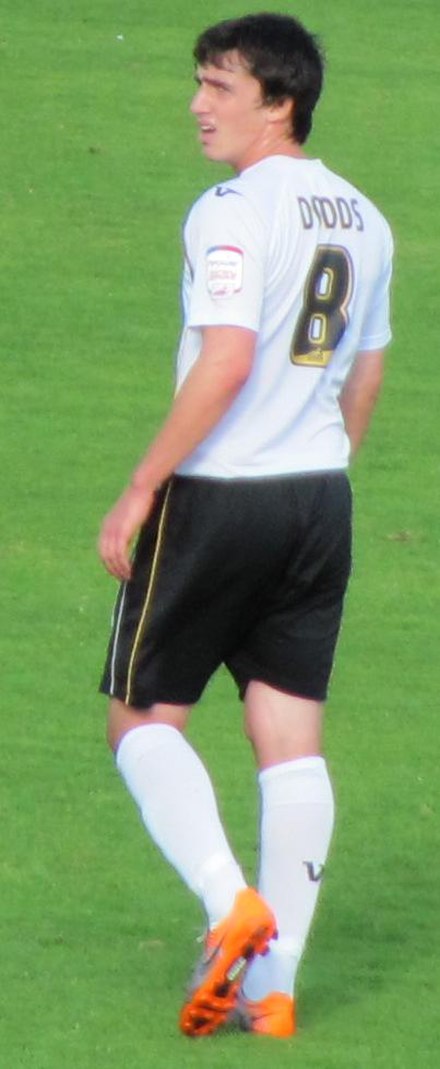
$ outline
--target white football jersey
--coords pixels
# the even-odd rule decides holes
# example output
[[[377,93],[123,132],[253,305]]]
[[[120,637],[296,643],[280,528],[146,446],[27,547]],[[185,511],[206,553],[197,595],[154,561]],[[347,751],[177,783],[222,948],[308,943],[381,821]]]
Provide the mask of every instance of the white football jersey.
[[[374,205],[359,191],[318,161],[273,155],[204,193],[191,209],[184,228],[185,260],[183,283],[184,326],[178,355],[177,389],[200,353],[203,326],[234,325],[250,328],[258,334],[255,360],[250,376],[224,417],[178,470],[183,474],[230,478],[342,469],[348,465],[349,444],[337,398],[358,352],[380,349],[390,341],[389,308],[392,242],[389,226]]]

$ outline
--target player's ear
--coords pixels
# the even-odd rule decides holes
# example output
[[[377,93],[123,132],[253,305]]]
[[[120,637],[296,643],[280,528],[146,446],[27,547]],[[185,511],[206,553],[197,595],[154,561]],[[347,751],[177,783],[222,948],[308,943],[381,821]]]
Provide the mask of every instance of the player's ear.
[[[270,121],[292,128],[292,122],[295,105],[294,99],[290,97],[286,97],[286,98],[274,100],[269,103],[269,117]]]

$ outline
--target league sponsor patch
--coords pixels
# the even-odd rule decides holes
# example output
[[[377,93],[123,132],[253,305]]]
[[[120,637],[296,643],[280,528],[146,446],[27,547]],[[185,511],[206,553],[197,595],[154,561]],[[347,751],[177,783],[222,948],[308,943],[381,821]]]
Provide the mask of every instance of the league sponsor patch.
[[[206,254],[206,281],[209,294],[215,298],[221,298],[230,297],[242,289],[243,275],[243,251],[237,247],[224,245],[209,248]]]

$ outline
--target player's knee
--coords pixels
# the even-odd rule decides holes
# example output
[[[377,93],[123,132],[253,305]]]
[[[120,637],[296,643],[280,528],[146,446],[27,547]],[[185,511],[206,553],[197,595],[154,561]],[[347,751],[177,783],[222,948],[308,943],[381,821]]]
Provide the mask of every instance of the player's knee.
[[[124,735],[134,727],[138,726],[140,722],[139,717],[134,710],[118,699],[111,698],[109,706],[107,725],[107,740],[109,747],[115,754]]]

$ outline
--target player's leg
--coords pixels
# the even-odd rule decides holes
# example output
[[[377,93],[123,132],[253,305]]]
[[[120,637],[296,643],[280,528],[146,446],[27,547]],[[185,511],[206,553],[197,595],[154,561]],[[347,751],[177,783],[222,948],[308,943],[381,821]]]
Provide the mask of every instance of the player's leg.
[[[140,812],[145,827],[165,858],[172,864],[186,884],[200,899],[206,911],[209,927],[218,923],[231,909],[237,892],[246,886],[241,870],[234,858],[224,832],[210,778],[199,756],[182,734],[190,712],[189,707],[158,703],[143,712],[133,708],[116,699],[110,701],[108,728],[109,742],[115,753],[117,767]]]
[[[297,971],[314,915],[332,831],[334,810],[332,790],[325,762],[321,754],[321,728],[323,707],[321,703],[282,693],[254,680],[247,688],[245,705],[247,733],[253,745],[259,770],[261,821],[259,889],[275,913],[279,935],[278,942],[272,943],[269,955],[252,963],[246,975],[243,990],[254,1031],[266,1031],[270,1034],[290,1035],[295,1029],[293,996]]]
[[[266,614],[231,661],[232,670],[245,698],[246,729],[254,748],[258,765],[261,805],[260,888],[275,913],[280,937],[264,962],[252,964],[245,978],[244,990],[252,1018],[252,1028],[273,1034],[291,1034],[294,1029],[292,996],[298,967],[314,915],[334,822],[333,792],[321,747],[322,716],[342,614],[343,600],[350,569],[350,488],[344,476],[337,475],[301,481],[291,486],[296,508],[292,517],[287,517],[295,532],[295,514],[300,518],[300,537],[293,541],[290,562],[268,603]],[[281,509],[277,512],[280,525],[286,521]],[[262,1014],[271,1011],[272,1018]]]
[[[250,604],[255,602],[254,591],[248,591],[249,576],[256,585],[256,570],[245,548],[236,553],[236,513],[229,498],[237,496],[237,488],[225,487],[223,481],[177,478],[158,500],[154,513],[140,536],[134,558],[132,580],[120,589],[101,689],[112,698],[109,721],[109,737],[120,771],[139,808],[145,824],[161,850],[205,905],[210,932],[206,942],[206,957],[181,1015],[181,1030],[190,1035],[210,1034],[222,1024],[238,992],[240,974],[248,958],[264,949],[275,930],[274,916],[257,893],[247,887],[224,834],[209,776],[197,754],[182,735],[191,707],[197,702],[207,681],[224,658],[224,652],[237,628],[241,631],[243,588]]]
[[[284,692],[262,682],[254,680],[246,687],[245,702],[245,730],[253,748],[257,765],[260,771],[283,762],[319,755],[322,747],[322,725],[324,709],[323,702],[301,697]]]
[[[205,767],[182,733],[190,711],[188,707],[157,703],[148,711],[140,712],[113,698],[110,705],[109,724],[109,740],[116,754],[116,763],[129,791],[137,804],[145,827],[165,858],[174,866],[186,884],[200,899],[207,913],[208,931],[203,959],[198,968],[180,1016],[180,1028],[188,1035],[209,1035],[224,1023],[237,998],[241,975],[248,959],[265,949],[276,928],[273,914],[257,893],[246,886],[244,878],[227,841],[219,815],[212,785]]]

